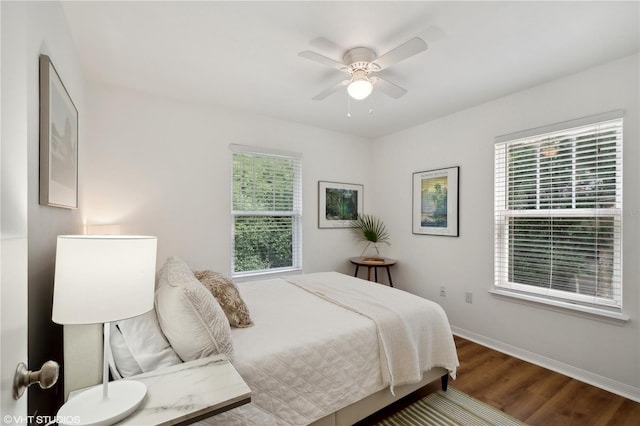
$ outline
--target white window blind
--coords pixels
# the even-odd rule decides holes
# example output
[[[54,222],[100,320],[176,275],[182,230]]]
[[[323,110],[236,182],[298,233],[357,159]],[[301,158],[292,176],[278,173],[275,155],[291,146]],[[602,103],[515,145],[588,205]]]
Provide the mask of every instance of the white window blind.
[[[547,298],[600,308],[620,310],[622,306],[622,117],[573,127],[571,122],[563,128],[513,139],[499,140],[495,148],[495,288],[537,295]]]
[[[302,208],[301,185],[301,156],[297,154],[263,150],[232,144],[233,158],[232,176],[233,258],[232,272],[234,276],[289,270],[301,268],[301,230]]]

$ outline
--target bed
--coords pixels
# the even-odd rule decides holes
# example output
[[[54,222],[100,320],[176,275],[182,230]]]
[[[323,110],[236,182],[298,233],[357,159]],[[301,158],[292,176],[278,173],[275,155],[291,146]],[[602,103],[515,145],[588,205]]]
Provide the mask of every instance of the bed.
[[[176,293],[161,294],[170,287],[163,286],[161,277],[156,297],[156,310],[145,315],[147,326],[138,321],[123,322],[112,328],[113,372],[116,377],[127,368],[120,353],[123,345],[131,352],[148,351],[151,323],[157,318],[155,333],[165,334],[167,344],[155,344],[156,359],[146,353],[138,363],[144,371],[211,354],[212,350],[228,351],[233,364],[252,390],[252,402],[201,422],[206,425],[345,425],[352,424],[405,395],[435,380],[455,375],[458,361],[451,332],[446,315],[439,305],[402,291],[334,272],[324,272],[233,284],[250,316],[250,323],[235,327],[227,326],[230,341],[212,348],[208,341],[203,347],[188,346],[202,337],[185,333],[185,327],[193,330],[195,322],[183,321],[184,312],[179,309],[180,317],[167,315],[167,303],[176,304]],[[173,281],[185,280],[191,272],[183,262],[176,260],[172,264],[180,270]],[[189,277],[196,300],[205,299],[210,292]],[[159,275],[167,275],[166,264]],[[139,372],[125,371],[125,376]]]

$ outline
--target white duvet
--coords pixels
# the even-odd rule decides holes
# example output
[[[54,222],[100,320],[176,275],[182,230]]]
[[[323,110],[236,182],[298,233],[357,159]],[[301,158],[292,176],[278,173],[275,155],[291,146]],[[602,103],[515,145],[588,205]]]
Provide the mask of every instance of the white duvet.
[[[345,280],[358,284],[364,283],[363,290],[376,292],[378,285],[336,273],[318,273],[288,279],[295,281],[295,285],[281,278],[237,284],[242,296],[248,306],[255,326],[232,330],[235,357],[233,364],[252,390],[252,402],[206,420],[206,424],[239,426],[264,425],[306,425],[388,386],[391,376],[384,372],[391,367],[387,359],[389,351],[382,350],[379,326],[364,313],[357,313],[357,309],[328,301],[332,297],[316,294],[323,281],[329,280],[335,284]],[[435,316],[443,316],[445,326],[433,335],[421,337],[415,344],[419,360],[426,360],[432,366],[444,366],[454,373],[457,360],[450,329],[443,312],[438,305]],[[440,346],[439,353],[448,353],[446,362],[433,362],[433,349],[424,345]],[[313,288],[302,289],[305,280],[312,280]],[[403,351],[396,347],[395,353],[400,356]],[[414,313],[410,313],[408,319],[415,320]],[[392,291],[384,296],[402,293]],[[426,331],[428,327],[418,327]]]

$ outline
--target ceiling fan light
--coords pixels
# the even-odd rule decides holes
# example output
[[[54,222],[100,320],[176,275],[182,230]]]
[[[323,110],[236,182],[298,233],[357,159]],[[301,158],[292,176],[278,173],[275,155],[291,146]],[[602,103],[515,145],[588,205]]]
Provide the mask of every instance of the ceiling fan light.
[[[354,80],[348,85],[347,90],[349,95],[353,98],[357,100],[361,100],[366,98],[372,93],[373,85],[370,80],[366,79],[360,79]]]

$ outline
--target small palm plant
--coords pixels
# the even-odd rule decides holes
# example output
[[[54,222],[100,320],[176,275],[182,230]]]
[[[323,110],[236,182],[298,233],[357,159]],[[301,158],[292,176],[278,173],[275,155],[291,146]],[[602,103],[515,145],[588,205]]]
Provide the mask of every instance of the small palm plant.
[[[366,245],[362,253],[366,251],[368,247],[372,244],[376,251],[377,256],[380,256],[378,244],[383,243],[389,245],[389,234],[382,220],[373,215],[359,214],[356,219],[350,222],[350,227],[358,241],[366,242]]]

